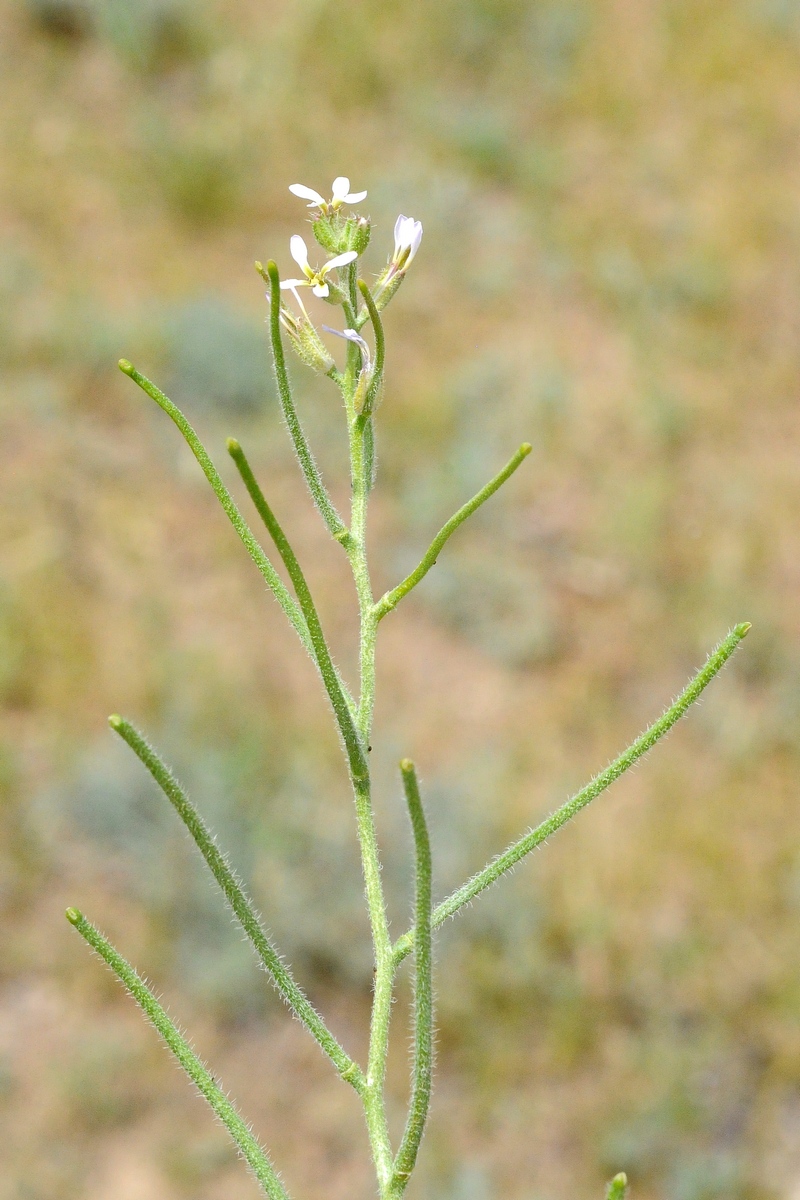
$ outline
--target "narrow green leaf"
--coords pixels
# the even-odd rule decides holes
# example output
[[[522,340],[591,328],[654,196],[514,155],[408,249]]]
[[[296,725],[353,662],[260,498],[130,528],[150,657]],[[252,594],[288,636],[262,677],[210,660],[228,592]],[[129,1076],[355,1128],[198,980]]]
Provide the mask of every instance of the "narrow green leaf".
[[[435,908],[432,919],[434,929],[456,913],[572,818],[612,784],[654,746],[688,710],[734,652],[751,627],[749,623],[741,623],[734,628],[711,655],[674,703],[613,762],[536,828],[515,843]],[[402,961],[412,949],[415,936],[413,931],[408,931],[394,944],[395,963]]]
[[[430,842],[414,764],[407,758],[399,764],[413,832],[415,849],[415,933],[414,1040],[411,1099],[405,1131],[395,1161],[390,1196],[401,1195],[415,1164],[429,1109],[433,1066],[433,1012],[431,894],[432,882]]]
[[[280,401],[284,417],[300,467],[312,497],[334,539],[344,544],[347,540],[348,530],[334,507],[323,482],[296,411],[286,366],[281,335],[280,318],[280,276],[276,263],[270,259],[266,266],[270,289],[270,329],[274,368]]]
[[[277,548],[291,580],[309,632],[314,657],[332,706],[341,735],[344,741],[351,772],[355,778],[364,777],[368,772],[365,752],[356,724],[352,700],[346,692],[332,661],[316,608],[303,572],[288,540],[255,478],[242,448],[237,439],[228,439],[228,448],[251,498]]]
[[[168,799],[190,834],[239,922],[283,998],[298,1018],[312,1034],[344,1078],[358,1091],[364,1082],[361,1070],[342,1048],[296,982],[266,933],[244,889],[199,813],[173,774],[135,727],[115,713],[108,722],[139,758]]]
[[[119,363],[120,369],[160,406],[179,429],[198,462],[231,523],[258,569],[309,653],[313,654],[309,633],[300,610],[242,516],[238,508],[219,475],[208,453],[191,425],[179,408],[150,380],[135,369],[128,361],[123,359]]]
[[[159,1033],[180,1064],[226,1128],[270,1200],[288,1200],[288,1196],[267,1155],[231,1101],[179,1031],[153,993],[134,969],[103,936],[77,909],[67,908],[66,917],[86,941],[108,965]]]
[[[358,280],[358,287],[364,299],[373,329],[375,341],[375,361],[372,378],[363,407],[358,419],[363,426],[371,416],[382,385],[383,379],[385,359],[385,337],[381,318],[373,300],[369,289],[364,280]]]
[[[442,528],[433,540],[429,548],[416,568],[398,585],[386,594],[376,603],[374,611],[376,619],[380,620],[398,604],[400,600],[414,588],[435,564],[439,554],[447,541],[461,524],[496,492],[509,477],[514,473],[531,451],[531,444],[523,443],[507,465],[469,501],[458,510]]]

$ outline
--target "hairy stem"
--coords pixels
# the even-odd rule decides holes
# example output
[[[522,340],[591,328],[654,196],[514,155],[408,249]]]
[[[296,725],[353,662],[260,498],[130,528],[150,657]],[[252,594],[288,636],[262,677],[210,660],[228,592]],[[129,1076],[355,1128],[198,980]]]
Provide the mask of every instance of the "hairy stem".
[[[429,548],[416,568],[399,584],[380,599],[375,606],[375,616],[378,621],[394,608],[422,579],[435,564],[444,545],[460,525],[500,488],[505,481],[513,474],[531,451],[531,444],[523,443],[507,465],[469,501],[458,510],[442,528],[433,540]]]
[[[366,1081],[361,1092],[374,1161],[382,1191],[388,1185],[392,1171],[392,1154],[385,1108],[384,1090],[394,976],[394,964],[380,873],[381,869],[369,785],[355,789],[357,821],[365,882],[365,888],[374,948],[374,984]]]
[[[369,773],[363,780],[353,779],[357,825],[374,957],[374,982],[367,1070],[362,1097],[372,1153],[381,1194],[385,1194],[392,1177],[393,1156],[388,1130],[384,1092],[394,977],[393,953],[381,876],[381,863],[375,828]],[[360,612],[358,725],[363,745],[369,750],[375,687],[375,636],[377,625],[373,616],[374,602],[367,558],[366,541],[367,509],[372,467],[366,435],[370,423],[359,422],[354,396],[357,377],[356,346],[348,349],[349,369],[342,389],[349,431],[352,501],[349,539],[345,544],[355,583]]]
[[[684,715],[731,656],[751,627],[748,622],[736,626],[721,643],[671,706],[613,762],[537,827],[506,850],[435,908],[432,918],[433,928],[439,926],[497,880],[531,851],[564,825],[613,783],[651,749]],[[410,930],[395,942],[394,953],[395,964],[399,964],[414,947],[415,933]]]
[[[399,764],[414,837],[416,869],[415,896],[415,973],[414,996],[414,1038],[412,1092],[406,1126],[395,1161],[390,1193],[393,1198],[401,1196],[415,1164],[429,1109],[433,1062],[433,990],[432,986],[431,859],[430,842],[414,764],[406,759]]]
[[[242,885],[231,868],[203,819],[173,774],[135,727],[118,715],[112,715],[108,722],[140,759],[171,804],[189,832],[244,931],[284,1000],[329,1056],[342,1076],[359,1092],[363,1084],[363,1075],[359,1067],[345,1052],[297,984],[267,935]]]
[[[270,1200],[288,1200],[288,1195],[273,1167],[266,1152],[260,1145],[235,1107],[169,1017],[152,992],[134,969],[78,910],[69,907],[66,912],[67,918],[86,941],[108,965],[159,1033],[182,1067],[226,1128]]]

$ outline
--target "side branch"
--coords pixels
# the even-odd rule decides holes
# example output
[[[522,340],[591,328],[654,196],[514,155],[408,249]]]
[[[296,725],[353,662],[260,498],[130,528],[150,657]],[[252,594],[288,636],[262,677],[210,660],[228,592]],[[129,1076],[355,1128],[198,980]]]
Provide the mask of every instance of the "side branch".
[[[380,620],[398,604],[400,600],[414,588],[435,564],[444,545],[460,525],[500,488],[503,483],[514,473],[531,451],[531,444],[523,443],[507,465],[469,501],[459,509],[442,528],[433,540],[428,550],[419,564],[403,581],[392,590],[386,593],[375,605],[374,612],[376,619]]]
[[[66,917],[86,941],[108,965],[159,1033],[180,1064],[228,1131],[259,1182],[271,1200],[288,1200],[288,1196],[268,1157],[233,1104],[221,1089],[212,1075],[180,1033],[153,993],[134,969],[79,911],[70,907],[66,912]]]
[[[608,767],[531,832],[515,843],[436,907],[431,918],[434,929],[456,913],[573,817],[621,776],[655,745],[688,710],[734,652],[751,627],[748,622],[736,626],[709,657],[704,665],[673,704]],[[394,949],[395,964],[401,962],[414,947],[415,931],[409,931],[397,940]]]
[[[349,531],[334,507],[322,480],[297,414],[289,381],[282,344],[280,322],[280,275],[275,261],[269,261],[266,268],[270,285],[270,331],[275,373],[282,410],[299,464],[312,497],[334,539],[344,544],[349,536]]]
[[[296,602],[289,592],[244,519],[218,473],[209,455],[193,428],[179,408],[151,381],[140,373],[126,360],[120,360],[119,367],[127,375],[166,412],[180,431],[202,469],[230,521],[262,576],[297,633],[306,650],[313,656],[313,649],[305,620]]]
[[[427,1117],[430,1100],[433,1062],[433,1012],[431,902],[431,855],[429,837],[414,764],[406,759],[399,763],[414,836],[416,865],[415,914],[415,989],[413,1073],[411,1102],[404,1134],[395,1161],[390,1195],[395,1198],[401,1195],[415,1164]]]
[[[172,805],[191,836],[240,924],[284,1000],[333,1062],[342,1077],[358,1091],[363,1087],[363,1075],[360,1068],[345,1052],[295,981],[291,973],[272,944],[243,888],[199,813],[173,774],[137,730],[119,715],[108,718],[110,725],[136,754]]]
[[[333,664],[315,604],[300,564],[281,526],[264,496],[241,446],[236,439],[228,438],[227,447],[255,507],[262,519],[277,549],[291,579],[302,612],[307,624],[316,662],[339,724],[346,741],[349,734],[345,734],[345,726],[353,726],[355,705]],[[350,710],[349,722],[344,710]]]

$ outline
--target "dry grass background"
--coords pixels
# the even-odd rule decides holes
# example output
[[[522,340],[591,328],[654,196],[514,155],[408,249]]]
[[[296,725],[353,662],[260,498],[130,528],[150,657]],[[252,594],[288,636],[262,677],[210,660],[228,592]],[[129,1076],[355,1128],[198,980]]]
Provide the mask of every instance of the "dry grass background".
[[[314,677],[170,425],[113,366],[122,353],[173,390],[227,472],[224,435],[242,438],[307,564],[343,668],[352,669],[354,598],[336,548],[327,546],[289,458],[267,372],[263,294],[250,263],[274,254],[284,269],[300,215],[287,183],[323,186],[339,172],[369,190],[377,271],[398,209],[424,220],[424,246],[387,319],[391,343],[372,534],[378,587],[412,563],[440,522],[527,438],[535,452],[518,476],[451,545],[426,583],[384,626],[374,759],[395,929],[408,918],[409,843],[393,764],[412,754],[425,780],[441,894],[605,763],[651,719],[735,620],[755,623],[747,644],[695,713],[636,772],[439,937],[440,1063],[433,1120],[412,1194],[452,1200],[546,1200],[599,1195],[604,1177],[626,1168],[640,1200],[796,1200],[800,1193],[800,890],[798,581],[800,5],[792,0],[399,0],[396,4],[318,0],[3,0],[0,4],[0,326],[2,458],[0,929],[1,1200],[243,1200],[257,1193],[223,1137],[126,1000],[62,921],[66,903],[79,904],[151,978],[255,1121],[297,1197],[363,1197],[372,1193],[358,1108],[265,985],[171,816],[103,724],[112,710],[138,721],[169,757],[235,857],[299,974],[349,1046],[361,1047],[371,973],[345,778]],[[303,413],[334,491],[343,495],[343,442],[333,389],[296,369]],[[400,1004],[391,1085],[400,1112],[407,1070]]]

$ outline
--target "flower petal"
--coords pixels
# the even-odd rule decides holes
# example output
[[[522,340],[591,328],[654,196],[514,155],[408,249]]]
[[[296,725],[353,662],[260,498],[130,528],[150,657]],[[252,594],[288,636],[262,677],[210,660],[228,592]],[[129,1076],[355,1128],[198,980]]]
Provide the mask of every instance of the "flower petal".
[[[423,233],[423,227],[421,221],[413,221],[412,226],[410,242],[410,252],[408,262],[414,257],[420,245]]]
[[[327,283],[317,283],[312,288],[313,294],[322,298],[327,297],[329,293],[329,287]]]
[[[345,265],[355,260],[359,256],[355,250],[351,250],[336,256],[327,262],[322,269],[322,274],[327,274],[328,271],[334,268]]]
[[[290,242],[290,253],[297,264],[305,271],[309,268],[308,258],[308,252],[306,244],[303,238],[299,235],[292,235]]]
[[[423,230],[421,222],[401,214],[397,219],[394,232],[395,246],[393,262],[404,270],[412,260],[420,244]]]
[[[349,178],[345,177],[338,177],[333,181],[332,188],[332,199],[335,201],[342,201],[346,199],[350,186]]]
[[[350,329],[346,329],[342,331],[333,328],[326,325],[322,325],[323,330],[338,337],[358,345],[362,355],[362,360],[365,367],[369,368],[371,361],[369,345],[365,340],[357,331]]]
[[[409,219],[402,214],[398,216],[394,229],[394,237],[396,249],[406,245],[404,234],[406,225]]]
[[[350,204],[358,203],[366,198],[367,194],[368,194],[366,190],[365,191],[349,193],[343,197],[343,202]]]
[[[294,298],[305,317],[308,318],[308,313],[300,295],[296,290],[301,281],[297,281],[297,283],[291,288]],[[308,285],[308,281],[303,281],[307,287]]]
[[[290,192],[299,197],[312,201],[315,205],[322,206],[326,203],[323,197],[316,191],[301,184],[294,184],[289,187]]]
[[[287,279],[280,282],[280,288],[283,289],[291,288],[293,289],[299,286],[309,286],[309,281],[306,279]]]

